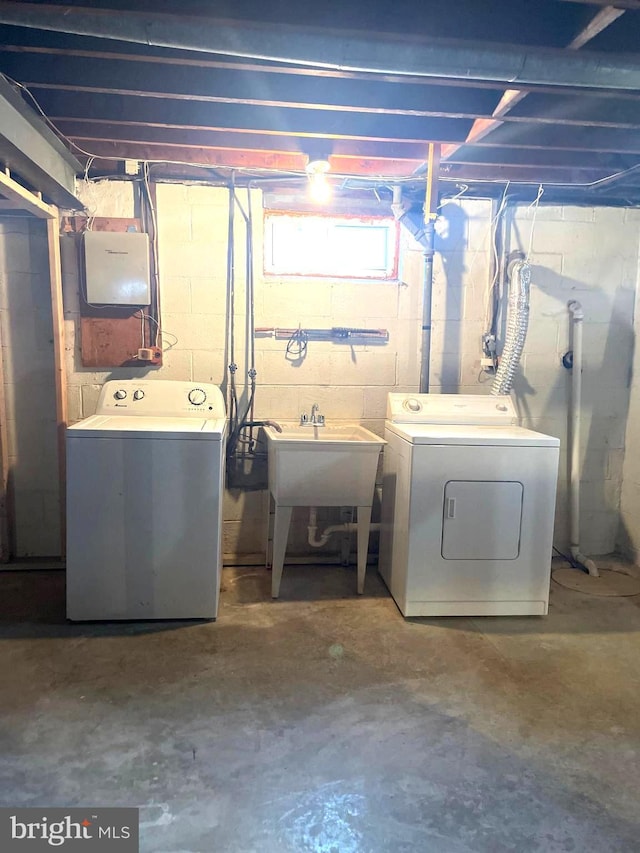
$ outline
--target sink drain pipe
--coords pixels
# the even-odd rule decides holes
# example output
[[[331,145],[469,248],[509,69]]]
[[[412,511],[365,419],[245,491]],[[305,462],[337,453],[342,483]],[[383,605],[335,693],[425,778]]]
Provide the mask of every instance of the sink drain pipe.
[[[594,561],[584,556],[580,550],[580,454],[581,420],[582,366],[584,312],[580,302],[573,300],[568,303],[571,328],[571,338],[573,354],[572,366],[569,436],[570,449],[570,492],[569,503],[570,525],[570,553],[575,562],[586,569],[590,576],[599,577],[599,571]]]
[[[318,548],[322,547],[327,544],[332,534],[336,533],[357,532],[358,526],[358,522],[345,522],[338,524],[328,526],[319,537],[317,533],[318,529],[317,524],[317,507],[311,506],[309,510],[308,543],[311,547]],[[371,523],[369,528],[371,532],[380,531],[380,523]]]

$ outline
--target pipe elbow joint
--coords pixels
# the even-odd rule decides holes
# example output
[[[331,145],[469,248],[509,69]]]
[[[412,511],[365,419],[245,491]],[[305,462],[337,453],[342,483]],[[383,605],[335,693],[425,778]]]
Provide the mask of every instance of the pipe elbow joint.
[[[576,300],[569,301],[567,306],[569,311],[571,312],[572,316],[575,321],[584,321],[584,312],[582,306],[580,302]]]

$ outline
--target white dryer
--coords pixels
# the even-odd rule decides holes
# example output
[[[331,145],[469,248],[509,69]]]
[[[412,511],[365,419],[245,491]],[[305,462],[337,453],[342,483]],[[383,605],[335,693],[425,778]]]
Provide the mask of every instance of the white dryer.
[[[392,393],[388,396],[379,571],[404,616],[543,615],[547,613],[560,439],[516,426],[517,418],[511,397],[425,394],[409,395]]]
[[[72,620],[124,620],[217,618],[221,568],[223,480],[226,425],[224,398],[215,385],[162,380],[108,381],[102,388],[96,414],[70,427],[67,432],[67,617]]]

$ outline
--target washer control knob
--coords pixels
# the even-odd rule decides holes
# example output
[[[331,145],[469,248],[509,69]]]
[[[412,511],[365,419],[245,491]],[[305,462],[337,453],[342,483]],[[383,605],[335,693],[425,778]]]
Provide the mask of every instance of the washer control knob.
[[[496,407],[498,411],[505,412],[509,411],[508,410],[508,407],[504,404],[498,404]]]
[[[126,398],[127,394],[126,390],[122,389],[119,389],[114,392],[114,398],[118,400],[122,400]]]
[[[141,400],[145,397],[145,393],[142,389],[138,389],[134,391],[133,395],[133,399],[136,400]]]
[[[199,406],[204,404],[207,398],[206,394],[203,389],[197,388],[193,388],[188,394],[188,398],[189,402],[193,405]]]
[[[409,398],[405,400],[404,405],[407,410],[414,413],[420,411],[422,407],[420,402],[415,398]]]

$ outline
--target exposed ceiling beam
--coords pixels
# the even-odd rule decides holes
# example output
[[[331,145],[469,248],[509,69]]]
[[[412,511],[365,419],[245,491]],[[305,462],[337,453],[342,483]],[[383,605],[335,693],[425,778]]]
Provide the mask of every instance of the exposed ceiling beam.
[[[14,208],[21,210],[25,210],[39,218],[46,219],[54,219],[58,216],[56,208],[43,202],[41,197],[25,188],[11,177],[9,173],[0,171],[0,193],[10,204]]]
[[[599,169],[577,170],[565,167],[550,169],[546,167],[533,167],[527,168],[517,165],[482,166],[475,164],[460,163],[443,165],[440,170],[442,178],[478,182],[512,181],[535,184],[546,183],[589,184],[609,175],[610,171]]]
[[[602,7],[591,20],[572,40],[566,47],[571,50],[578,50],[594,38],[608,27],[612,23],[624,14],[626,10],[615,7],[611,5],[607,5]]]
[[[283,153],[304,152],[309,145],[309,138],[292,134],[279,135],[247,131],[213,128],[187,128],[178,125],[157,127],[142,123],[75,119],[70,121],[62,119],[56,123],[68,137],[80,143],[83,148],[91,150],[91,142],[108,140],[135,143],[163,144],[202,148],[265,150]],[[424,143],[387,140],[373,141],[369,140],[317,137],[312,140],[338,156],[408,160],[420,160],[424,153]]]
[[[527,168],[556,168],[589,169],[600,168],[610,171],[622,169],[632,164],[629,160],[635,161],[633,154],[628,158],[622,156],[570,150],[560,150],[552,148],[514,148],[498,146],[494,147],[481,145],[464,152],[464,156],[454,155],[445,165],[456,163],[465,163],[481,165],[512,165]]]
[[[119,61],[119,54],[111,54],[111,59],[90,59],[59,54],[49,55],[16,53],[0,47],[0,66],[4,73],[28,86],[109,92],[157,97],[192,99],[207,102],[234,102],[302,105],[318,103],[319,108],[352,109],[403,114],[459,114],[465,116],[490,115],[494,101],[493,92],[459,87],[417,84],[408,82],[401,86],[384,82],[370,76],[364,79],[334,79],[321,76],[293,75],[285,73],[264,72],[261,66],[255,66],[252,72],[228,66],[224,68],[206,68],[189,65],[160,65],[143,61]]]
[[[474,152],[485,147],[511,148],[520,149],[524,151],[538,149],[591,152],[598,154],[640,154],[640,134],[634,130],[595,128],[576,129],[569,134],[559,121],[556,126],[530,126],[517,124],[503,125],[486,138],[470,146],[463,144],[460,156],[463,157],[467,148]]]
[[[614,4],[617,8],[629,10],[640,10],[640,0],[615,0]],[[610,0],[557,0],[557,2],[569,2],[583,5],[606,6],[610,5]]]
[[[527,92],[520,89],[507,89],[495,109],[491,119],[477,119],[472,127],[466,140],[466,144],[473,144],[484,138],[502,124],[505,116],[519,103],[526,97]],[[578,50],[622,15],[624,11],[608,5],[603,7],[573,39],[567,46],[567,50]],[[457,149],[453,146],[447,146],[443,151],[443,159],[448,159]]]
[[[216,148],[167,144],[163,143],[114,142],[103,140],[93,140],[91,144],[92,153],[98,159],[131,159],[141,161],[187,163],[213,168],[232,169],[238,168],[265,171],[303,173],[309,158],[305,152],[290,152],[255,150],[243,148]],[[410,159],[353,156],[330,154],[331,173],[342,175],[386,177],[410,176],[420,161],[417,157]]]
[[[564,51],[526,46],[483,44],[445,40],[429,40],[414,36],[372,35],[359,31],[333,31],[294,26],[225,21],[214,18],[120,11],[116,14],[88,8],[63,6],[1,0],[0,5],[0,23],[157,46],[334,69],[500,81],[512,86],[522,83],[618,90],[640,89],[640,56],[608,54],[605,62],[599,54],[575,54]]]
[[[77,207],[81,205],[75,196],[75,176],[82,166],[67,150],[39,116],[32,110],[5,80],[0,77],[0,162],[60,207]]]
[[[610,175],[598,181],[598,188],[601,189],[606,187],[610,187],[615,184],[620,184],[625,182],[633,175],[637,175],[640,170],[640,163],[639,163],[629,168]]]
[[[72,93],[40,90],[38,99],[46,113],[55,124],[61,119],[79,119],[93,116],[103,121],[126,121],[147,123],[152,126],[177,125],[189,128],[207,127],[228,128],[278,134],[312,136],[424,141],[429,140],[450,142],[464,140],[472,120],[346,112],[328,112],[304,108],[278,108],[254,105],[221,103],[212,104],[185,100],[164,101],[162,109],[152,100],[82,92]]]
[[[10,44],[5,42],[0,43],[0,49],[3,53],[47,57],[63,57],[66,65],[70,59],[77,58],[98,62],[105,59],[112,70],[120,63],[137,63],[155,66],[157,75],[162,73],[157,66],[172,68],[171,75],[184,79],[193,79],[199,72],[212,70],[233,72],[234,77],[246,71],[249,79],[256,74],[298,78],[304,86],[310,85],[310,81],[363,81],[379,88],[382,83],[395,84],[390,93],[396,98],[399,85],[404,92],[409,86],[420,86],[424,98],[430,92],[446,98],[460,98],[468,89],[503,91],[503,85],[495,81],[420,76],[401,74],[387,74],[292,66],[273,63],[267,64],[236,59],[207,59],[206,55],[181,51],[177,55],[169,54],[160,56],[118,51],[71,49],[37,45]],[[519,81],[519,90],[558,95],[558,86],[533,84],[529,86]],[[616,91],[616,99],[640,100],[640,92],[632,90]],[[603,92],[577,89],[582,97],[603,97]],[[79,77],[84,77],[90,65],[84,62]],[[185,77],[177,70],[181,67],[190,70]],[[573,91],[570,87],[562,87],[561,93],[567,94]],[[208,81],[219,78],[218,74],[209,76]],[[478,91],[470,97],[478,99]],[[128,76],[139,73],[137,69]],[[452,96],[451,89],[456,90]]]
[[[328,113],[368,114],[374,116],[410,116],[429,119],[458,119],[474,122],[475,134],[469,134],[467,141],[479,140],[494,128],[505,122],[556,125],[560,119],[566,126],[588,127],[640,128],[640,106],[628,101],[619,101],[615,98],[601,99],[600,105],[589,102],[585,108],[584,102],[573,99],[560,98],[548,113],[529,111],[525,114],[508,114],[528,93],[508,89],[494,115],[504,116],[497,122],[493,116],[482,114],[480,103],[470,112],[458,111],[456,102],[449,101],[446,110],[441,100],[441,109],[424,109],[408,108],[401,92],[397,107],[356,105],[357,95],[351,97],[352,105],[308,101],[278,100],[269,100],[267,91],[259,98],[242,97],[227,95],[205,95],[144,90],[127,88],[103,87],[80,84],[43,83],[32,79],[20,81],[41,100],[40,91],[64,92],[69,94],[84,93],[95,95],[115,96],[196,103],[237,105],[242,107],[253,106],[264,108],[322,111]],[[343,95],[340,100],[350,100]]]

